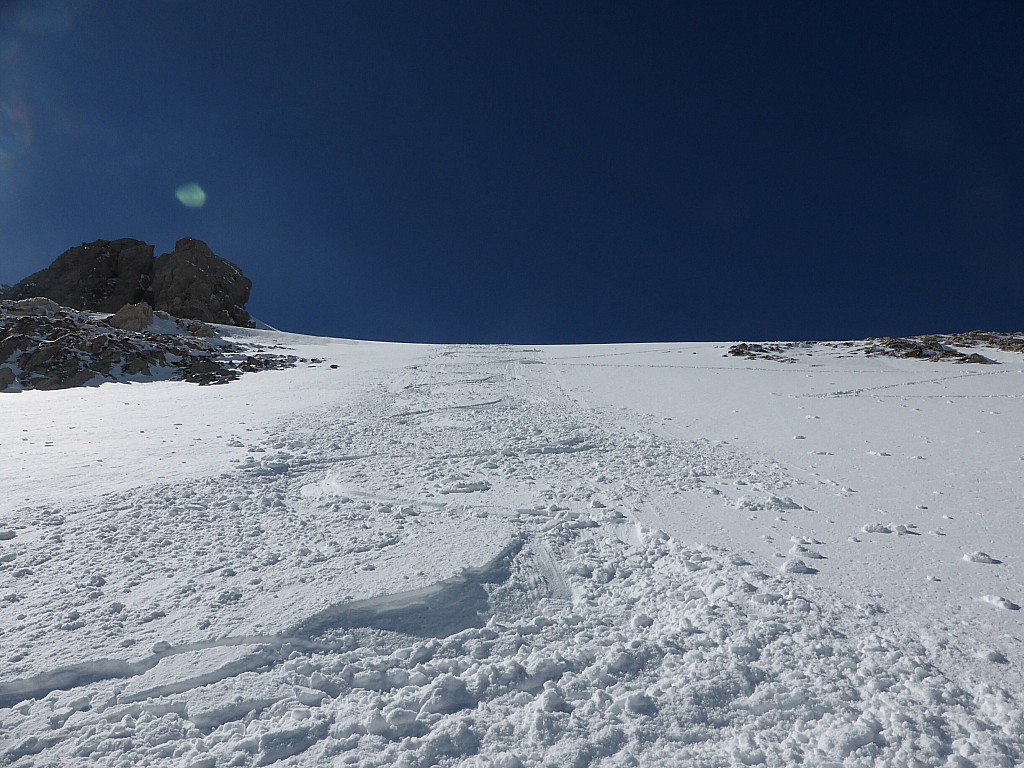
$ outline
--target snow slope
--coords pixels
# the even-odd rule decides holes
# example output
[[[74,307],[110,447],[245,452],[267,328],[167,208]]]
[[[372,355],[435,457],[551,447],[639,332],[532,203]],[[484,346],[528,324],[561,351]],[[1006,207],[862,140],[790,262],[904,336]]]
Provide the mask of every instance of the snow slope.
[[[767,765],[1012,766],[1024,761],[1023,693],[1024,357],[988,349],[992,367],[852,356],[834,348],[803,347],[788,364],[726,357],[726,344],[675,344],[532,348],[377,344],[230,328],[233,335],[325,363],[249,376],[221,387],[159,382],[0,396],[0,760],[15,766],[56,765],[676,766]]]

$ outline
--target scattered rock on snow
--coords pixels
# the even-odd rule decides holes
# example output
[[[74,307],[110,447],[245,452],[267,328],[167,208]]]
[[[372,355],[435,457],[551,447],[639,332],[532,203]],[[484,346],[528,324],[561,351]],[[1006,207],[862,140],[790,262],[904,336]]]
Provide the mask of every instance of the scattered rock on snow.
[[[149,318],[149,322],[140,330],[125,330],[86,312],[58,306],[48,299],[31,299],[18,301],[0,301],[0,391],[29,389],[50,390],[142,377],[181,379],[201,384],[222,383],[236,379],[244,372],[295,366],[296,357],[260,354],[262,350],[212,337],[213,329],[197,320],[180,321],[164,313],[153,313],[146,304],[128,305],[114,316],[115,323],[137,328]]]
[[[978,352],[963,350],[975,347],[988,347],[1002,351],[1024,353],[1024,333],[1010,333],[973,331],[968,333],[899,337],[874,338],[861,341],[827,342],[740,343],[729,347],[728,355],[753,360],[761,360],[785,363],[796,363],[798,355],[812,355],[815,350],[836,350],[843,356],[862,354],[870,357],[877,356],[968,364],[995,364],[995,361]]]
[[[959,363],[970,363],[991,364],[993,361],[977,353],[964,353],[949,345],[947,337],[929,336],[902,338],[893,337],[869,340],[863,350],[864,354],[868,356],[880,355],[889,357],[934,360],[946,360]]]

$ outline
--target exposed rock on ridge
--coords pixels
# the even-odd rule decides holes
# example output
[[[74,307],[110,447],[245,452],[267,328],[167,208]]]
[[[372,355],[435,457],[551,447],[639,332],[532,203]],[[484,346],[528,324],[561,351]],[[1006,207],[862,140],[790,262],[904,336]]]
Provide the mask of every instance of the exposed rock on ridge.
[[[795,363],[798,355],[813,355],[815,350],[823,351],[830,350],[837,351],[843,356],[855,355],[880,356],[938,362],[950,362],[960,364],[996,364],[994,360],[971,349],[986,348],[1008,352],[1024,353],[1024,332],[1013,333],[972,331],[964,333],[901,337],[890,337],[860,341],[824,342],[813,341],[734,344],[728,350],[728,355],[754,360],[768,360],[785,363]]]
[[[74,309],[113,313],[125,306],[145,302],[153,308],[180,317],[215,323],[251,327],[255,324],[245,308],[252,285],[237,266],[215,255],[203,241],[192,238],[183,238],[177,242],[173,251],[154,259],[154,247],[138,240],[126,238],[112,241],[100,240],[69,249],[49,267],[34,274],[9,289],[1,298],[16,300],[42,296]]]

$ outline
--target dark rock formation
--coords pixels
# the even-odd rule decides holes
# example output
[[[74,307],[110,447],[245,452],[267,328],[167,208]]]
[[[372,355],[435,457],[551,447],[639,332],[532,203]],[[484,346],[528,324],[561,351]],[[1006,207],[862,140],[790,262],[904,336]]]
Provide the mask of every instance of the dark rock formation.
[[[50,266],[13,286],[9,298],[14,300],[42,296],[74,309],[113,313],[126,304],[131,304],[148,299],[152,277],[153,247],[141,241],[127,238],[113,241],[100,240],[69,249]]]
[[[154,312],[145,304],[125,307],[115,315],[135,327],[148,316],[152,323],[140,331],[118,328],[88,313],[60,306],[47,298],[32,298],[19,301],[0,300],[0,392],[30,389],[51,390],[114,381],[134,381],[150,379],[180,379],[201,384],[224,383],[238,378],[242,373],[295,366],[299,360],[292,356],[265,353],[261,347],[230,342],[214,337],[212,328],[196,320],[178,320],[162,312]]]
[[[32,275],[9,289],[0,299],[19,300],[42,295],[72,309],[113,313],[125,306],[144,302],[154,308],[180,317],[215,323],[252,327],[254,323],[245,308],[252,284],[236,266],[214,254],[203,241],[190,238],[179,240],[171,253],[154,258],[154,247],[141,241],[127,238],[113,241],[102,240],[69,249],[49,267]]]
[[[207,322],[252,327],[254,323],[244,306],[248,300],[252,284],[235,265],[214,255],[205,242],[191,238],[183,238],[176,243],[174,251],[159,257],[156,261],[153,274],[152,291],[154,299],[153,307],[179,317],[198,319]]]

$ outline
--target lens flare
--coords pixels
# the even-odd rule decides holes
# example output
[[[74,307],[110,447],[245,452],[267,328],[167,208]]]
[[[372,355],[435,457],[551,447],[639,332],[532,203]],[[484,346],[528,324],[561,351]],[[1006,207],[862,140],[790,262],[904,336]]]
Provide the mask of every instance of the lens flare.
[[[193,182],[178,187],[175,192],[175,196],[182,205],[189,208],[200,208],[205,205],[207,198],[206,193],[200,185]]]

